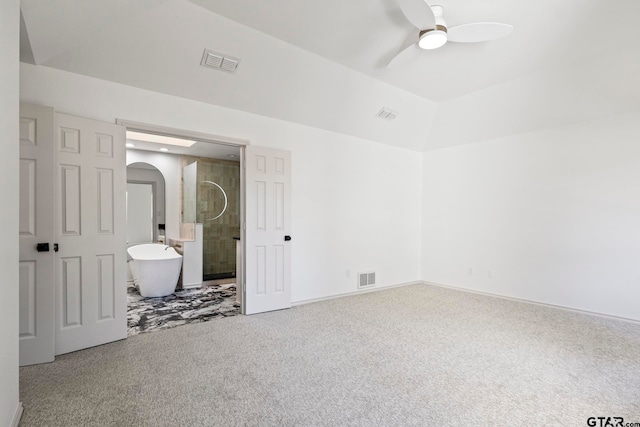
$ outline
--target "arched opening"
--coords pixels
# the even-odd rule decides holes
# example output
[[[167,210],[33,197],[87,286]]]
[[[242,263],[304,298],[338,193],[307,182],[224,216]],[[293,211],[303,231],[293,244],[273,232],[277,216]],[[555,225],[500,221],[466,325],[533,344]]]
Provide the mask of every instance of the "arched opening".
[[[163,174],[154,166],[147,163],[138,162],[127,165],[127,246],[155,242],[164,242],[165,234],[165,182]]]

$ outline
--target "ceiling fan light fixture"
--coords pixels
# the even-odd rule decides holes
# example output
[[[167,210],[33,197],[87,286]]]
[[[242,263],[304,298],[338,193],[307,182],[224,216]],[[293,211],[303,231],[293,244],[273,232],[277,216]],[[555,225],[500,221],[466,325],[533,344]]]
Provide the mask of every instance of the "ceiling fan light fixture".
[[[411,61],[416,55],[416,47],[426,50],[435,50],[449,42],[464,43],[474,43],[495,40],[509,35],[513,29],[513,25],[493,22],[478,22],[448,27],[443,17],[443,7],[439,5],[429,5],[427,0],[396,0],[402,12],[410,23],[419,30],[417,43],[409,45],[393,57],[386,67],[390,69]]]
[[[437,26],[437,28],[432,30],[425,30],[420,36],[418,44],[420,48],[427,50],[431,50],[439,48],[446,44],[447,40],[447,34],[446,27],[441,26]]]

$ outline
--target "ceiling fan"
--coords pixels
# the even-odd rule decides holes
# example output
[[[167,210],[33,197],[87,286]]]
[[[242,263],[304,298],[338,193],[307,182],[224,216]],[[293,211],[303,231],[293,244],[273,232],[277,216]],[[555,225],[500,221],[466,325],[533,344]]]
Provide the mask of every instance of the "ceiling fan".
[[[513,25],[491,22],[482,22],[465,24],[448,28],[442,16],[444,7],[437,5],[431,6],[424,0],[396,0],[405,16],[411,24],[420,30],[418,41],[403,50],[390,61],[387,68],[391,68],[405,61],[414,54],[417,48],[431,50],[439,48],[449,41],[467,43],[489,41],[504,37],[510,34],[513,29]]]

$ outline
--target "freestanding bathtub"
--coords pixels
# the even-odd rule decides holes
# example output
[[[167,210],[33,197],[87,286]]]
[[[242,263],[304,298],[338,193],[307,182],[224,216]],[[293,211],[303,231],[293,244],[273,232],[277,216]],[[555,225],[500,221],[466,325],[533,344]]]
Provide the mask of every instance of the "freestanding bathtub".
[[[132,259],[130,262],[132,274],[136,285],[138,286],[140,293],[143,297],[159,297],[168,295],[174,292],[179,278],[182,264],[182,255],[178,254],[173,247],[165,245],[152,243],[132,246],[127,249],[128,254]]]

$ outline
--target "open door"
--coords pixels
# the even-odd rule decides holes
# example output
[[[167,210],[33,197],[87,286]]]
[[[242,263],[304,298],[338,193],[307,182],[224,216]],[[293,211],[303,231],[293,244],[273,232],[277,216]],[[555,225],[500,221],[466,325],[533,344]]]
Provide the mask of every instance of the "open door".
[[[291,154],[287,151],[251,146],[246,146],[244,163],[245,169],[245,213],[246,223],[245,234],[244,283],[245,303],[244,307],[245,315],[287,308],[291,307],[291,238],[290,234],[291,220]]]
[[[55,189],[57,218],[55,226],[56,238],[59,248],[56,258],[56,315],[55,354],[62,354],[126,338],[127,334],[126,306],[126,188],[125,127],[63,114],[56,114],[57,153]]]
[[[22,104],[20,109],[19,230],[19,361],[21,366],[54,361],[54,254],[52,245],[54,241],[53,217],[54,205],[54,112],[52,108]]]

